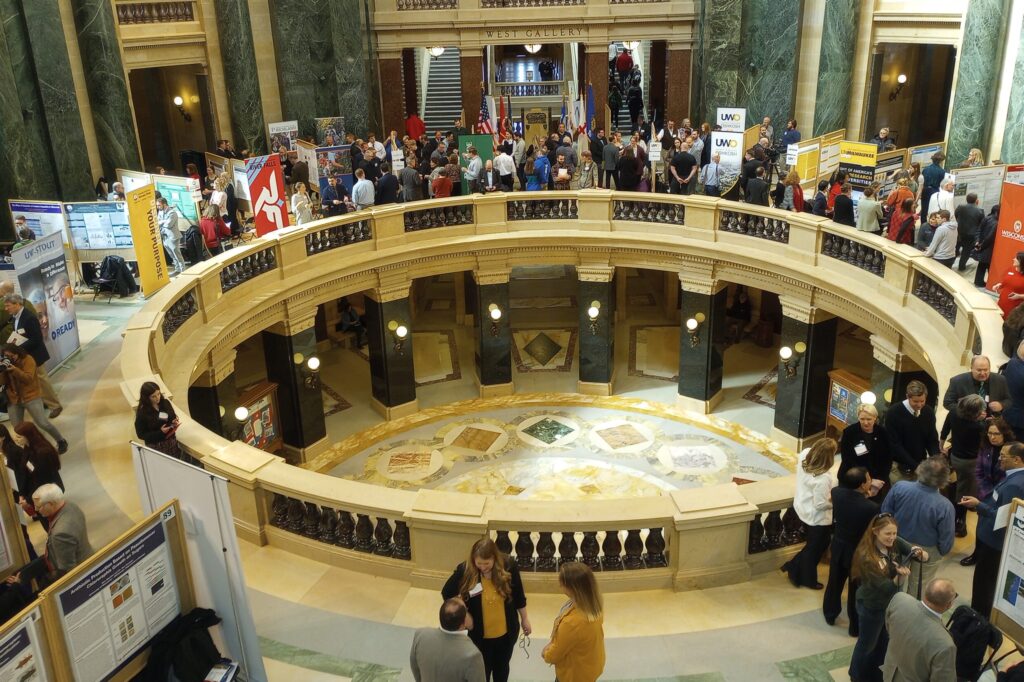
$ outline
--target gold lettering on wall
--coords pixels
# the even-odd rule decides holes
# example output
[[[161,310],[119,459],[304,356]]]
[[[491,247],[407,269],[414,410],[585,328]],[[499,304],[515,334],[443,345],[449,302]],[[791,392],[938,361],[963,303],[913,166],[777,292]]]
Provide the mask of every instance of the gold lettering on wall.
[[[486,41],[532,39],[577,39],[586,37],[587,28],[571,27],[553,28],[539,27],[537,28],[515,29],[485,29],[480,32],[481,39]]]

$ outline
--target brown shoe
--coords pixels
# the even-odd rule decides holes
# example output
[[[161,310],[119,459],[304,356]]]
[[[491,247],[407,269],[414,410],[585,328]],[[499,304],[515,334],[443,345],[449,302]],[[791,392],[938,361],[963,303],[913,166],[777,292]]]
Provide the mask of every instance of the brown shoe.
[[[54,419],[58,417],[63,411],[63,406],[57,406],[49,412],[49,418]]]

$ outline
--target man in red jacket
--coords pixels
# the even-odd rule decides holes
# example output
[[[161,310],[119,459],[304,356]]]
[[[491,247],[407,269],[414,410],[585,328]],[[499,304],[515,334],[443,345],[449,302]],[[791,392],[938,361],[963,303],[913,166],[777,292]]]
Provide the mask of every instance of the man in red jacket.
[[[634,63],[629,49],[623,49],[616,59],[616,70],[618,74],[621,88],[624,93],[626,90],[628,77],[633,67]]]
[[[408,136],[414,140],[419,140],[421,136],[426,135],[426,126],[422,119],[418,116],[418,112],[414,110],[409,113],[409,114],[405,122],[405,129]]]

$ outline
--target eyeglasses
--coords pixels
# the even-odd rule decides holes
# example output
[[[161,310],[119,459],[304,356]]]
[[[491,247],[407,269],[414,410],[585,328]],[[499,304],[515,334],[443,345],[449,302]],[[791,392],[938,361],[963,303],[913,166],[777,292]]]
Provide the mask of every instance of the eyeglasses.
[[[528,660],[530,656],[528,649],[530,645],[530,639],[528,635],[524,632],[520,638],[518,644],[519,648],[521,649],[526,656]]]

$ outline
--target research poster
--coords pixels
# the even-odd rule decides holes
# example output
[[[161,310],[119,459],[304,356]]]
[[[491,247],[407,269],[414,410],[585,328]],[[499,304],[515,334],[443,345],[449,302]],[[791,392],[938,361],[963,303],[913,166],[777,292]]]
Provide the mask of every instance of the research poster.
[[[211,153],[206,153],[206,162],[209,167],[213,168],[217,176],[218,176],[227,171],[230,164],[228,159]]]
[[[1007,527],[997,581],[994,608],[1011,619],[1020,626],[1024,628],[1024,507],[1019,506],[1014,510],[1012,518],[1000,519],[997,512],[996,525],[1003,521]],[[1013,503],[1000,509],[1009,509]]]
[[[720,154],[720,193],[724,196],[735,186],[738,180],[743,160],[743,132],[731,132],[713,131],[711,135],[712,155],[716,153]]]
[[[839,143],[839,156],[838,167],[847,173],[848,181],[856,192],[861,192],[873,182],[877,156],[877,149],[876,145],[869,143],[850,142],[845,140]]]
[[[67,243],[63,210],[60,202],[26,201],[16,201],[12,200],[8,202],[14,226],[14,234],[17,238],[17,231],[22,223],[31,230],[37,239],[55,233],[59,233],[64,243]]]
[[[40,617],[38,608],[31,611],[16,627],[0,640],[0,680],[8,680],[20,682],[47,682],[51,679],[41,653],[39,644],[41,637],[36,625]]]
[[[171,552],[163,523],[158,521],[142,531],[121,549],[55,595],[60,620],[76,680],[87,682],[104,680],[137,653],[156,634],[180,613],[180,602]]]
[[[138,269],[143,296],[148,298],[170,282],[168,267],[165,257],[161,232],[158,224],[154,187],[150,185],[127,193],[126,197],[130,224],[135,250]]]
[[[787,151],[787,167],[796,169],[801,181],[801,185],[813,189],[816,183],[820,159],[820,138],[815,138],[811,140],[804,141],[788,146]]]
[[[35,308],[44,339],[44,345],[50,356],[44,366],[48,371],[59,365],[75,352],[80,346],[72,286],[63,247],[59,235],[53,234],[14,250],[12,255],[21,293]],[[6,556],[10,556],[9,548],[5,548]]]
[[[1000,217],[997,226],[992,258],[986,285],[990,290],[995,283],[1000,282],[1009,270],[1017,252],[1024,250],[1024,185],[1005,183],[1002,189]]]
[[[1024,184],[1024,164],[1020,165],[1010,165],[1006,166],[1005,182],[1016,184]]]
[[[236,200],[241,200],[250,201],[249,184],[244,162],[232,163],[232,172],[233,182]]]
[[[839,167],[839,148],[845,136],[845,129],[821,135],[821,150],[819,164],[819,177],[824,176],[829,176]]]
[[[154,183],[155,191],[160,193],[162,197],[168,201],[168,205],[176,208],[180,216],[191,224],[199,225],[199,213],[196,195],[198,191],[198,181],[191,178],[164,176],[154,176]]]
[[[284,176],[279,154],[270,155],[246,159],[246,170],[257,236],[262,236],[270,232],[288,227],[290,225],[284,182]]]
[[[887,152],[879,155],[875,166],[874,181],[881,183],[878,199],[885,199],[896,186],[896,182],[892,177],[895,172],[904,168],[906,155],[905,151],[899,151]]]
[[[908,154],[909,158],[908,165],[915,162],[919,163],[922,169],[931,164],[931,156],[938,152],[944,152],[945,146],[945,142],[937,142],[924,145],[915,146],[908,148]]]
[[[727,108],[719,107],[717,110],[716,121],[723,132],[744,132],[746,119],[745,116],[745,108]]]
[[[985,166],[973,168],[965,168],[956,170],[954,177],[954,206],[958,207],[966,203],[966,194],[975,193],[978,197],[978,205],[986,214],[994,205],[999,204],[1005,175],[1006,167],[1002,165],[998,166]]]
[[[343,144],[345,133],[345,121],[344,117],[332,117],[328,118],[315,118],[315,139],[319,147],[328,147],[337,146]]]
[[[131,249],[133,245],[130,227],[125,202],[84,202],[63,204],[73,247],[80,250],[98,250]]]
[[[296,147],[296,143],[299,128],[297,121],[288,121],[286,122],[272,123],[268,125],[268,129],[270,140],[272,153],[278,153],[281,151],[294,151]]]
[[[145,186],[153,182],[153,176],[151,174],[135,171],[120,169],[116,169],[118,179],[122,184],[126,192]]]

